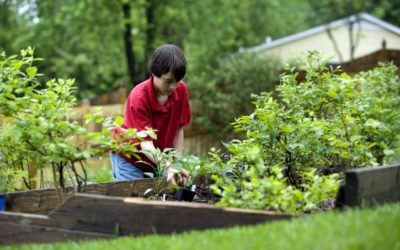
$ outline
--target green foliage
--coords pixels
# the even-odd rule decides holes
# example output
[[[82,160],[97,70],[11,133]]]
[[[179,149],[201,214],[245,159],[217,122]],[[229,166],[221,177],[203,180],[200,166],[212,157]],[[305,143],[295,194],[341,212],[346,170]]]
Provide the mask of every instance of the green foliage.
[[[150,159],[154,159],[156,166],[155,172],[157,176],[154,176],[154,173],[146,173],[144,174],[154,179],[154,188],[146,190],[145,195],[151,198],[160,198],[163,192],[167,190],[179,189],[179,186],[175,185],[169,185],[163,188],[163,183],[165,175],[167,169],[175,174],[180,174],[184,170],[188,171],[190,175],[185,184],[185,186],[189,187],[193,185],[194,180],[199,176],[208,173],[214,173],[216,170],[216,164],[205,160],[201,160],[199,157],[192,155],[185,155],[171,148],[164,149],[162,152],[159,148],[149,151],[143,151]]]
[[[74,78],[80,91],[75,94],[80,98],[94,98],[97,93],[103,93],[117,87],[128,80],[126,73],[126,67],[121,66],[121,63],[125,65],[123,42],[123,26],[122,9],[118,1],[95,1],[91,0],[75,1],[62,1],[58,0],[52,1],[42,0],[33,2],[27,6],[29,12],[22,15],[32,19],[25,33],[20,34],[15,46],[19,48],[30,45],[37,48],[36,54],[46,59],[40,66],[45,75],[46,79],[57,77],[66,78]]]
[[[272,91],[275,87],[279,74],[283,67],[282,63],[276,58],[253,53],[243,53],[231,57],[224,60],[222,64],[211,74],[207,83],[201,86],[202,91],[196,92],[199,96],[194,97],[194,116],[195,122],[201,124],[201,127],[208,129],[210,133],[217,134],[222,140],[222,135],[232,133],[232,127],[228,125],[238,116],[250,113],[253,108],[251,101],[251,95],[254,93],[259,93],[263,91]],[[206,110],[208,115],[199,115]],[[207,95],[202,94],[207,91]]]
[[[68,1],[58,0],[2,0],[0,4],[0,49],[12,53],[18,49],[30,45],[37,48],[36,54],[47,59],[39,66],[49,79],[56,77],[68,78],[74,77],[79,90],[76,94],[81,98],[92,98],[99,94],[110,91],[125,83],[129,88],[134,83],[129,83],[125,50],[133,50],[136,63],[137,79],[145,78],[147,61],[152,51],[162,43],[175,43],[183,46],[189,67],[186,79],[191,90],[191,98],[200,104],[194,106],[195,122],[209,131],[227,129],[226,122],[230,122],[233,117],[227,115],[225,123],[213,118],[219,118],[217,106],[221,103],[218,98],[237,100],[241,99],[241,92],[227,92],[220,89],[222,72],[214,74],[216,69],[220,68],[221,59],[228,57],[235,53],[242,47],[248,47],[260,44],[269,36],[275,39],[351,14],[366,11],[395,24],[399,24],[399,2],[394,0],[374,1],[325,0],[321,1],[289,0],[284,2],[276,0],[205,0],[201,1],[183,0],[172,0],[168,1],[146,0],[127,1],[121,0],[110,1],[106,0],[72,0]],[[133,44],[131,48],[124,48],[124,26],[127,22],[132,26],[131,33]],[[217,112],[211,120],[203,111],[203,103],[211,104],[209,108]],[[124,20],[122,8],[123,4],[129,5],[132,13],[130,20]],[[243,92],[248,99],[250,88]],[[229,82],[222,82],[227,86],[234,85]],[[148,18],[149,12],[153,13],[153,18]],[[253,73],[250,77],[260,77]],[[257,80],[253,84],[258,87]],[[243,101],[247,105],[251,102]]]
[[[41,63],[42,72],[48,77],[75,78],[80,91],[76,94],[83,98],[92,98],[97,94],[112,90],[128,80],[125,51],[131,49],[134,53],[135,64],[138,81],[146,76],[148,58],[154,49],[164,43],[176,43],[183,47],[189,63],[189,75],[198,76],[211,72],[218,66],[220,59],[237,52],[240,47],[246,47],[261,43],[266,36],[279,37],[306,28],[305,11],[297,11],[306,8],[306,4],[291,0],[285,3],[294,19],[285,18],[284,14],[287,10],[276,0],[241,1],[237,0],[206,0],[202,1],[174,0],[166,1],[146,0],[127,1],[117,0],[113,1],[101,0],[74,0],[70,1],[54,0],[30,1],[1,1],[0,6],[0,30],[4,31],[0,39],[0,48],[10,53],[15,50],[30,45],[37,48],[36,53],[47,60]],[[125,23],[131,24],[132,48],[124,48]],[[122,5],[129,5],[131,12],[131,19],[125,20]],[[201,86],[205,82],[197,81],[193,85]],[[153,18],[149,18],[149,13],[153,13]]]
[[[263,93],[255,98],[255,109],[251,115],[241,117],[234,122],[234,129],[245,132],[245,139],[233,141],[226,146],[232,158],[226,163],[220,159],[218,150],[210,153],[221,168],[220,175],[216,177],[215,193],[222,195],[220,205],[284,211],[294,213],[318,208],[321,202],[333,198],[338,188],[338,175],[324,175],[331,172],[339,172],[347,168],[364,167],[384,164],[392,160],[400,137],[400,113],[399,80],[396,67],[392,65],[383,65],[367,72],[363,72],[352,77],[326,67],[327,60],[323,60],[317,52],[310,52],[303,65],[306,75],[303,82],[297,82],[298,72],[281,75],[281,84],[277,89],[278,100],[274,98],[271,93]]]
[[[0,64],[0,112],[3,116],[3,124],[0,130],[0,151],[1,155],[0,168],[0,175],[2,180],[6,180],[2,189],[10,192],[10,187],[17,182],[21,170],[29,170],[29,166],[33,163],[39,168],[52,167],[54,185],[63,189],[65,185],[65,176],[68,176],[77,191],[85,183],[87,178],[84,166],[87,159],[104,154],[109,150],[124,153],[137,153],[136,145],[146,136],[154,136],[154,131],[144,131],[139,134],[133,129],[125,130],[121,128],[122,133],[113,140],[110,131],[112,127],[120,126],[121,119],[117,117],[115,122],[110,118],[106,119],[99,113],[86,115],[86,123],[92,122],[103,125],[103,130],[99,132],[90,132],[76,121],[70,121],[69,116],[73,115],[72,109],[76,104],[76,99],[73,94],[75,89],[73,80],[54,79],[45,83],[46,88],[40,88],[41,84],[38,80],[37,68],[33,64],[38,60],[33,57],[33,49],[21,50],[21,60],[16,56],[6,57],[2,52]],[[82,139],[83,143],[77,144],[78,139]],[[135,139],[137,143],[130,143]]]
[[[400,25],[399,10],[400,5],[398,1],[389,0],[377,1],[349,0],[311,0],[307,2],[310,6],[311,10],[309,13],[309,17],[310,23],[314,24],[319,24],[324,23],[340,18],[351,15],[357,14],[361,12],[366,12],[381,18],[387,22]]]
[[[174,158],[178,156],[178,152],[171,148],[167,148],[163,150],[157,148],[153,150],[142,150],[147,157],[154,160],[155,165],[154,172],[149,172],[143,173],[153,179],[154,187],[146,190],[144,195],[149,197],[155,199],[161,198],[162,194],[168,189],[177,189],[177,186],[171,185],[164,187],[164,185],[166,170],[171,167],[171,163],[173,162]],[[179,169],[173,169],[178,173],[179,173]],[[150,165],[148,162],[142,161],[142,162]]]
[[[88,182],[101,183],[110,182],[114,181],[113,173],[111,167],[106,164],[105,164],[99,169],[92,169],[88,170],[88,176],[87,180]]]
[[[1,168],[0,173],[0,193],[5,193],[10,191],[14,191],[16,188],[19,189],[23,189],[23,187],[24,183],[16,183],[16,181],[20,180],[24,178],[25,178],[26,174],[24,170],[5,168]]]
[[[192,155],[180,155],[177,160],[175,160],[172,166],[172,168],[177,169],[178,172],[179,170],[183,169],[187,170],[190,174],[190,175],[186,183],[186,186],[192,186],[196,178],[204,174],[213,173],[215,173],[217,169],[217,165],[213,162],[199,158],[198,156]]]

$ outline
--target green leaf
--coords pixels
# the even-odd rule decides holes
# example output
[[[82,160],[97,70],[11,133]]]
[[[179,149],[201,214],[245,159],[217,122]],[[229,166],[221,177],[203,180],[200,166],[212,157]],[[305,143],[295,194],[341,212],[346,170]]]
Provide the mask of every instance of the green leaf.
[[[19,70],[22,66],[24,63],[23,61],[16,61],[12,63],[13,67],[17,70]]]
[[[15,91],[15,93],[20,94],[24,92],[24,89],[20,88],[17,88]]]
[[[385,149],[384,152],[385,155],[387,156],[394,155],[395,154],[394,150],[389,149]]]
[[[104,121],[104,117],[100,116],[97,116],[95,120],[96,123],[100,123]]]
[[[37,67],[29,67],[26,69],[26,73],[27,73],[29,78],[32,78],[36,75],[37,71]]]
[[[106,128],[103,128],[102,130],[102,134],[105,135],[110,135],[111,134],[110,129]]]
[[[87,121],[92,119],[92,114],[85,114],[85,120],[87,120]]]
[[[338,97],[338,95],[336,91],[330,90],[327,92],[327,95],[333,99],[337,99]]]
[[[19,51],[21,52],[20,53],[22,57],[26,57],[27,53],[28,54],[27,50],[23,49]]]
[[[122,125],[124,120],[122,116],[117,116],[115,119],[115,123],[117,126],[121,126]]]

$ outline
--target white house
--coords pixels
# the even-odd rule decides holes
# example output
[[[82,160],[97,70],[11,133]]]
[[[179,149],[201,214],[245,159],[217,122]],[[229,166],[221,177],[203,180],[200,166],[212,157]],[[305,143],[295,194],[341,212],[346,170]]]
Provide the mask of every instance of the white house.
[[[325,54],[335,56],[330,63],[344,63],[372,53],[382,48],[384,42],[387,49],[400,50],[400,28],[373,16],[365,13],[354,15],[322,25],[291,35],[273,41],[269,36],[264,43],[251,48],[243,49],[246,51],[252,51],[280,57],[283,61],[287,61],[295,57],[301,56],[302,52],[309,50],[319,50]]]

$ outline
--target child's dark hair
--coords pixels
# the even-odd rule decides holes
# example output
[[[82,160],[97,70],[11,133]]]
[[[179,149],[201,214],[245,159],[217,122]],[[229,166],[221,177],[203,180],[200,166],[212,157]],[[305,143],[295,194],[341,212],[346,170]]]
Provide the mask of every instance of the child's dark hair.
[[[178,46],[171,44],[166,44],[156,49],[151,58],[149,65],[149,73],[159,77],[164,74],[171,72],[177,81],[181,80],[185,76],[186,72],[186,60],[184,56],[183,52]]]

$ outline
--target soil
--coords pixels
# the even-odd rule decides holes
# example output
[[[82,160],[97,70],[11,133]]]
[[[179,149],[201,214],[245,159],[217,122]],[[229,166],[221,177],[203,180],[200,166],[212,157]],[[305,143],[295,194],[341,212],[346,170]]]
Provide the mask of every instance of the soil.
[[[193,202],[200,203],[208,204],[213,205],[217,202],[219,201],[219,197],[214,194],[209,187],[201,188],[202,187],[197,187],[196,190],[196,194],[194,198]],[[174,193],[170,193],[166,194],[166,200],[172,201],[176,201]],[[184,202],[186,201],[181,201]]]

